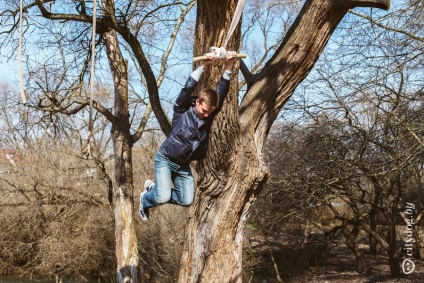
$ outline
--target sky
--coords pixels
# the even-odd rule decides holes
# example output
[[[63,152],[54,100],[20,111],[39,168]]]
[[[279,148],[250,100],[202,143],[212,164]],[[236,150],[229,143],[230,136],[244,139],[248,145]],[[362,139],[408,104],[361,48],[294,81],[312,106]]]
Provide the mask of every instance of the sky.
[[[0,82],[7,81],[14,81],[18,80],[18,67],[16,62],[12,61],[11,61],[8,63],[5,58],[0,57]]]

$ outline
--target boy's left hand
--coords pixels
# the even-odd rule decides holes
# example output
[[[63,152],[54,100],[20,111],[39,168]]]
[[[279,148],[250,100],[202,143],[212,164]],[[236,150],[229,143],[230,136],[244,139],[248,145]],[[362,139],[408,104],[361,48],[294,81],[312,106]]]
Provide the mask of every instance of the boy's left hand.
[[[235,51],[227,51],[227,56],[226,60],[232,60],[236,58],[237,52]]]
[[[214,52],[210,52],[203,55],[209,59],[201,61],[200,66],[203,66],[204,67],[211,64],[218,59],[217,58],[217,57],[215,53]]]

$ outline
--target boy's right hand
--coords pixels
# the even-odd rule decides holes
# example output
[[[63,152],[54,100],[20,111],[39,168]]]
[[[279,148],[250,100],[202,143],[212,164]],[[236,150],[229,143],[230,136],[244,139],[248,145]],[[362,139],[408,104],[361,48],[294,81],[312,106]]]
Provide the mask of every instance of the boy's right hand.
[[[203,55],[209,59],[207,60],[201,61],[199,66],[206,67],[206,66],[211,64],[215,61],[216,61],[217,58],[215,53],[214,52],[210,52]]]
[[[217,58],[217,56],[215,52],[209,52],[203,55],[205,56],[210,60],[215,61]]]

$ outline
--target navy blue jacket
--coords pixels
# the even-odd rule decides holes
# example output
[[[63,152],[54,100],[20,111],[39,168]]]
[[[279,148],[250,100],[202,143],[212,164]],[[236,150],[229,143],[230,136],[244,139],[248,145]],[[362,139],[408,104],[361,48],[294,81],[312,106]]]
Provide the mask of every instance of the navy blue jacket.
[[[228,93],[230,82],[222,76],[215,90],[219,96],[219,102],[217,107],[213,113],[203,120],[198,117],[192,102],[192,95],[198,82],[190,76],[175,102],[173,109],[172,129],[169,135],[161,146],[160,151],[173,162],[183,165],[189,163],[190,161],[203,159],[206,157],[209,141],[209,134],[213,120],[222,107],[224,100]]]

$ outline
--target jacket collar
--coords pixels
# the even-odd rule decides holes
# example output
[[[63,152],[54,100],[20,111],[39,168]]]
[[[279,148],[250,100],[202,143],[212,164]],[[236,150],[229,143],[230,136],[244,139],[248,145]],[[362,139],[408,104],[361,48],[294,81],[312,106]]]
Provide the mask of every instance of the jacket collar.
[[[198,128],[202,127],[205,123],[205,121],[199,118],[197,114],[194,105],[190,110],[195,122]]]

